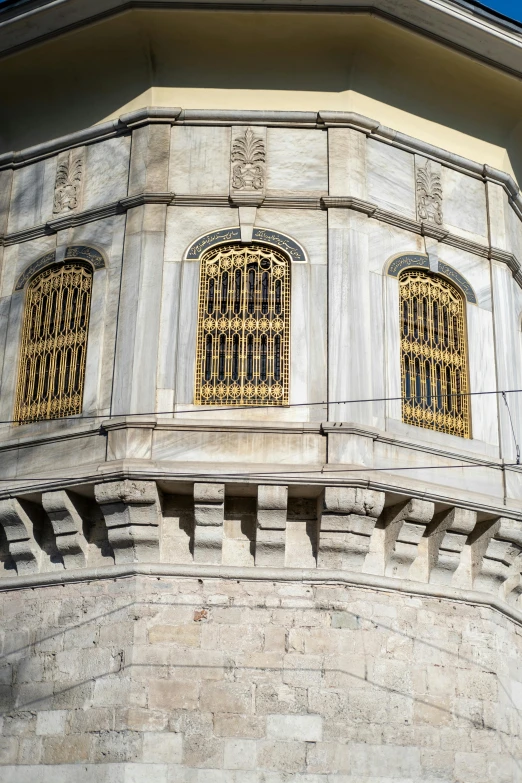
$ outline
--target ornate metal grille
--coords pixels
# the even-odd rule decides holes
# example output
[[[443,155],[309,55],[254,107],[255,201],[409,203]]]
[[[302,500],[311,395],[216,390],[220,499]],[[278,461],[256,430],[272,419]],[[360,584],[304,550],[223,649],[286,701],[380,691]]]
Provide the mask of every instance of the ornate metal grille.
[[[285,405],[288,401],[290,274],[289,263],[286,257],[276,251],[254,245],[230,245],[216,248],[202,257],[201,264],[196,370],[195,404],[215,404]]]
[[[29,283],[27,291],[23,325],[20,364],[15,414],[15,418],[20,424],[45,419],[53,419],[80,413],[82,408],[87,338],[91,299],[92,273],[89,267],[77,262],[46,268]]]
[[[403,420],[407,423],[463,437],[470,438],[470,425],[467,369],[465,314],[464,299],[452,284],[441,278],[417,269],[407,269],[399,277],[400,293],[402,403]]]

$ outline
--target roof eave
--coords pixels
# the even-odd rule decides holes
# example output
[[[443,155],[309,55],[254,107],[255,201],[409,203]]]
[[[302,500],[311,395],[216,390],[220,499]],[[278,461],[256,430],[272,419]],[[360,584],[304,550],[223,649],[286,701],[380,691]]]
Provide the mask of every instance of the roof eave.
[[[469,0],[91,0],[87,3],[83,0],[14,0],[0,11],[0,56],[20,50],[70,30],[131,9],[186,8],[244,10],[355,13],[369,13],[389,20],[418,32],[518,77],[522,77],[522,26],[490,11],[480,4]]]

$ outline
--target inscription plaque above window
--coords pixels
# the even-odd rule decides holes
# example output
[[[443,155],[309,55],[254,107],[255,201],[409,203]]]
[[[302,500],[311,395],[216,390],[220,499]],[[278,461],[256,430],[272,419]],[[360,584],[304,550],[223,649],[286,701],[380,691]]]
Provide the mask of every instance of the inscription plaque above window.
[[[27,286],[22,335],[20,365],[14,420],[23,423],[59,418],[81,413],[82,408],[88,328],[91,302],[92,274],[90,267],[79,262],[67,263],[45,268]]]
[[[238,244],[214,248],[201,258],[195,404],[218,405],[283,405],[288,403],[290,276],[289,260],[283,254],[263,246]]]
[[[467,356],[464,299],[456,287],[444,279],[419,269],[407,269],[399,275],[401,336],[402,411],[404,422],[466,438],[470,438]]]

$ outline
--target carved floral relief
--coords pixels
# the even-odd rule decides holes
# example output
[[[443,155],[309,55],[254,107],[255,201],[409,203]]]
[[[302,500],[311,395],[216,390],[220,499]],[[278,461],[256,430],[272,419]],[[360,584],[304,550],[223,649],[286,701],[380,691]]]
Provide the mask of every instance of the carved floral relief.
[[[420,220],[434,223],[441,226],[443,222],[442,205],[442,199],[443,195],[441,177],[438,171],[432,169],[431,161],[427,160],[426,165],[417,167],[416,176],[417,212]]]
[[[236,190],[260,190],[264,189],[265,167],[265,143],[263,138],[256,135],[251,128],[247,128],[244,133],[233,140],[231,155],[232,165],[232,188]]]
[[[60,156],[58,163],[55,184],[53,207],[53,213],[58,214],[77,209],[80,205],[82,182],[84,170],[84,163],[83,156],[76,151],[73,150],[64,157]]]

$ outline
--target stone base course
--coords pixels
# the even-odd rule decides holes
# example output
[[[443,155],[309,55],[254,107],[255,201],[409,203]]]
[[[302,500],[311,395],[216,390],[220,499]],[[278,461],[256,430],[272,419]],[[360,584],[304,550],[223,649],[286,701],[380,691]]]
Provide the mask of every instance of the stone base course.
[[[492,608],[365,587],[238,580],[135,576],[113,580],[7,591],[1,595],[0,724],[0,780],[4,783],[225,783],[436,783],[511,783],[522,780],[522,670],[519,664],[522,636],[516,622]]]

